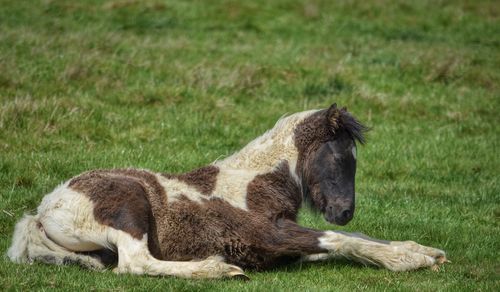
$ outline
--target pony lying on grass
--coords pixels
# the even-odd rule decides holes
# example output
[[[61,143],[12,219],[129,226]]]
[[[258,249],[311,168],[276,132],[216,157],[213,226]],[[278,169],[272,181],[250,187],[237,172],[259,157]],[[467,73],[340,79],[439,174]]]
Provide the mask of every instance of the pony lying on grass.
[[[445,252],[409,241],[400,242],[376,240],[360,234],[316,230],[299,226],[296,222],[297,213],[304,199],[310,200],[312,207],[323,213],[328,222],[345,226],[353,217],[355,200],[356,142],[364,143],[363,132],[367,129],[349,113],[333,104],[330,108],[297,113],[279,120],[273,128],[228,158],[184,174],[166,174],[134,169],[95,170],[74,177],[44,197],[35,216],[25,215],[16,226],[12,245],[8,251],[9,259],[19,263],[38,261],[54,264],[76,263],[94,269],[103,269],[108,265],[114,265],[117,273],[164,275],[194,278],[245,277],[243,269],[264,269],[294,261],[317,261],[341,256],[363,263],[383,267],[397,272],[435,266],[446,262]]]

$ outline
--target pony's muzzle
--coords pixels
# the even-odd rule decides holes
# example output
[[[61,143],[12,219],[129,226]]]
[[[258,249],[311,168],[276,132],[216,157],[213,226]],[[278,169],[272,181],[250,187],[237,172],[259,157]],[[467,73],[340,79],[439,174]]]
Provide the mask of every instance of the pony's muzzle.
[[[344,225],[348,223],[353,217],[353,211],[350,209],[344,209],[340,214],[340,215],[335,218],[335,221],[340,222],[337,224],[341,225]]]
[[[354,213],[354,209],[350,207],[346,208],[338,207],[332,206],[334,205],[329,205],[326,207],[325,218],[327,222],[342,226],[347,224],[353,217]]]

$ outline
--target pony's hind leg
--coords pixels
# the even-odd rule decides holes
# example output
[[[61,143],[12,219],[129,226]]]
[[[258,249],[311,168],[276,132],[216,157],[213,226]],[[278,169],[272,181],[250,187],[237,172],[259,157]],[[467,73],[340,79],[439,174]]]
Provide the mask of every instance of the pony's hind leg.
[[[45,263],[61,265],[75,263],[87,268],[101,270],[105,268],[100,260],[88,255],[77,253],[80,251],[90,251],[98,249],[102,249],[102,247],[84,239],[80,234],[82,228],[75,224],[75,218],[83,217],[76,215],[81,213],[74,210],[84,210],[85,206],[76,194],[68,190],[64,184],[46,196],[44,198],[38,209],[38,214],[34,215],[26,215],[16,224],[12,244],[7,253],[8,257],[13,261],[18,263],[38,261]]]
[[[8,257],[13,261],[18,263],[38,261],[49,264],[63,265],[73,263],[79,264],[81,266],[92,269],[99,270],[103,269],[104,265],[98,260],[90,256],[76,253],[71,251],[56,243],[49,237],[40,221],[38,216],[25,215],[17,224],[15,229],[13,242],[7,253]]]
[[[53,192],[44,197],[36,215],[33,228],[39,236],[33,237],[30,241],[30,259],[37,260],[45,263],[58,265],[67,264],[77,264],[84,267],[99,270],[103,270],[105,266],[99,257],[93,257],[90,252],[96,252],[105,248],[112,247],[107,242],[105,231],[107,228],[94,220],[92,211],[93,209],[92,203],[84,196],[70,189],[65,184],[55,189]]]
[[[147,233],[140,239],[134,238],[128,233],[110,228],[109,233],[109,239],[116,245],[118,253],[118,266],[113,271],[117,273],[124,273],[171,276],[187,278],[212,278],[233,277],[246,278],[242,269],[236,266],[225,263],[221,257],[214,256],[200,261],[178,262],[180,261],[162,261],[157,259],[152,256],[148,248],[147,241]]]

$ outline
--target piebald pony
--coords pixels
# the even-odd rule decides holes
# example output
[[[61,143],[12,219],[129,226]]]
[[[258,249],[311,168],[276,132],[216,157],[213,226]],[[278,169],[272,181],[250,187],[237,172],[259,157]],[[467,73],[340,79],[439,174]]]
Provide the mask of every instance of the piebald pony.
[[[155,275],[167,275],[191,278],[245,277],[243,269],[263,269],[298,260],[315,261],[341,256],[363,263],[382,267],[395,271],[403,271],[435,266],[446,261],[445,253],[439,249],[423,246],[411,241],[381,241],[359,234],[316,230],[299,226],[295,221],[303,200],[308,200],[313,208],[323,213],[326,221],[340,225],[348,224],[354,214],[354,180],[356,168],[356,141],[363,143],[363,132],[367,129],[345,110],[333,105],[327,109],[302,112],[280,119],[274,127],[228,158],[184,174],[165,174],[133,169],[94,170],[77,176],[64,183],[43,198],[36,215],[26,215],[17,223],[8,256],[14,262],[22,263],[36,261],[54,264],[76,263],[94,269],[104,269],[108,264],[115,265],[114,272]]]

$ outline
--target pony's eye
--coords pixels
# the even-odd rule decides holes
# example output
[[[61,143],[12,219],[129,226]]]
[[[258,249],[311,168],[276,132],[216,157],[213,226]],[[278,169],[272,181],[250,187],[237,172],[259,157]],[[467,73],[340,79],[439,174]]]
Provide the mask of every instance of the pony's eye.
[[[334,153],[336,152],[335,148],[335,144],[334,141],[330,141],[326,143],[326,144],[331,152]]]

